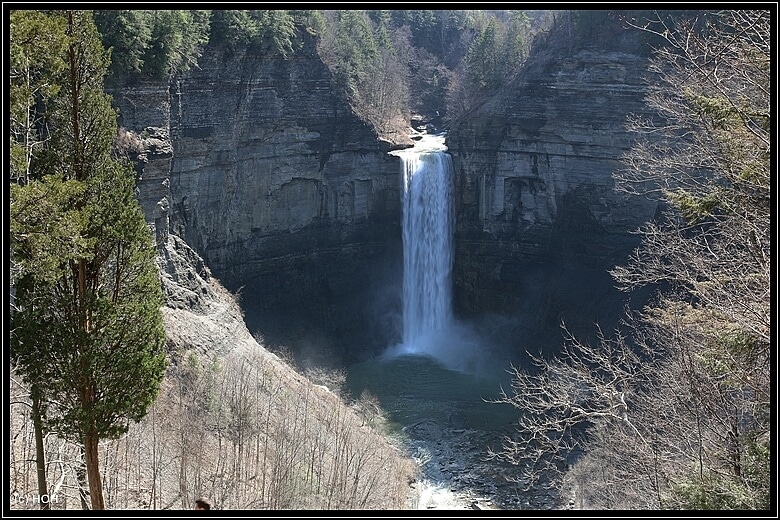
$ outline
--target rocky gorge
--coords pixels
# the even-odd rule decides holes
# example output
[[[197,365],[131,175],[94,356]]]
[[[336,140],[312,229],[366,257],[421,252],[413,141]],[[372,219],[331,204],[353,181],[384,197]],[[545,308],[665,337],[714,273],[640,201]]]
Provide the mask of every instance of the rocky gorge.
[[[139,196],[149,220],[163,239],[170,230],[196,250],[219,279],[232,291],[241,290],[247,307],[300,318],[308,326],[344,344],[357,341],[370,348],[374,324],[399,304],[386,285],[400,276],[400,204],[398,159],[386,153],[403,145],[386,142],[352,112],[345,97],[334,90],[332,76],[317,55],[315,38],[306,34],[304,47],[292,59],[270,58],[238,50],[207,48],[197,68],[170,84],[146,82],[114,91],[121,126],[141,136]],[[614,289],[606,271],[624,259],[637,242],[631,232],[654,215],[657,203],[615,192],[612,176],[632,141],[625,127],[628,114],[643,114],[647,57],[626,44],[555,52],[550,50],[533,53],[516,79],[498,94],[451,126],[446,142],[455,166],[455,202],[456,223],[454,280],[456,309],[464,315],[496,314],[516,317],[514,333],[554,344],[561,320],[584,331],[594,323],[614,324],[625,297]],[[263,323],[270,331],[279,325],[271,320]],[[351,355],[335,348],[330,356]]]
[[[387,346],[388,319],[400,303],[390,286],[400,278],[401,231],[399,163],[389,152],[405,145],[384,141],[350,109],[348,101],[333,86],[329,71],[317,55],[314,37],[306,37],[303,49],[287,60],[254,55],[246,49],[207,48],[195,69],[170,83],[145,81],[113,90],[121,126],[137,135],[140,143],[138,197],[161,244],[171,244],[172,234],[192,248],[194,257],[233,293],[239,293],[248,327],[268,347],[293,344],[316,362],[340,366]],[[455,169],[455,305],[462,316],[503,315],[505,339],[518,357],[527,349],[553,349],[560,341],[560,323],[585,336],[595,332],[594,323],[609,327],[617,323],[627,297],[615,289],[607,270],[623,260],[638,242],[632,231],[656,213],[655,201],[630,199],[615,191],[612,176],[632,141],[624,126],[629,114],[643,112],[647,57],[629,48],[608,47],[532,55],[516,79],[498,94],[451,125],[446,141]],[[412,427],[413,448],[432,479],[471,489],[479,480],[483,498],[462,494],[457,505],[552,508],[560,505],[551,497],[520,498],[514,486],[496,472],[488,478],[482,456],[484,445],[497,441],[470,430],[427,423]],[[179,297],[175,307],[187,306]]]

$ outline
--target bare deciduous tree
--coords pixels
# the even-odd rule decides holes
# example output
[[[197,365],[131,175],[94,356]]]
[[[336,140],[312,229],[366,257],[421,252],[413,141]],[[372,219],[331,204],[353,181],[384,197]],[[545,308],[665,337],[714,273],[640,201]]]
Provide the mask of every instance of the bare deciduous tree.
[[[655,52],[652,69],[658,83],[646,100],[656,117],[634,118],[629,127],[639,135],[636,145],[625,157],[626,168],[615,175],[617,188],[637,195],[658,196],[667,204],[662,216],[638,230],[644,241],[625,265],[614,269],[611,274],[625,291],[648,285],[659,288],[659,297],[636,316],[628,316],[630,337],[601,338],[597,346],[584,345],[571,338],[562,355],[550,360],[535,359],[535,372],[514,371],[513,392],[502,397],[522,411],[517,433],[497,455],[524,465],[523,483],[530,485],[545,477],[555,486],[563,479],[573,487],[581,508],[765,509],[770,506],[770,256],[771,245],[770,194],[770,13],[766,11],[721,11],[674,23],[662,16],[639,28],[661,37],[666,43]],[[567,471],[566,456],[573,465]]]
[[[551,358],[531,356],[534,367],[528,371],[514,366],[510,371],[513,375],[511,391],[502,390],[497,402],[512,404],[521,411],[514,437],[506,437],[502,450],[489,452],[491,456],[521,465],[518,481],[526,491],[540,485],[551,487],[559,486],[566,468],[566,459],[573,452],[586,449],[585,427],[600,421],[611,421],[623,424],[627,436],[643,437],[635,425],[642,417],[637,418],[629,408],[631,397],[649,377],[649,366],[619,334],[614,338],[608,338],[599,330],[597,345],[583,344],[567,332],[565,344],[560,354]]]

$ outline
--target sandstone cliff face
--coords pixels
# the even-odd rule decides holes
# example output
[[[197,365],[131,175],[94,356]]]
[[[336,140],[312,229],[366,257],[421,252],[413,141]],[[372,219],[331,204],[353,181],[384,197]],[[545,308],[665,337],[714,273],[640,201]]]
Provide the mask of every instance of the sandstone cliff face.
[[[644,112],[646,58],[625,52],[584,50],[568,55],[554,55],[529,62],[521,76],[508,89],[458,123],[446,139],[456,169],[457,217],[455,264],[457,306],[466,311],[520,312],[532,328],[547,326],[555,329],[561,320],[591,322],[620,311],[620,298],[605,270],[624,260],[638,241],[630,232],[654,215],[656,203],[627,197],[614,191],[612,173],[621,166],[619,157],[631,147],[631,135],[624,129],[628,114]]]
[[[169,148],[155,141],[148,154],[139,186],[139,197],[150,221],[156,223],[159,237],[169,229],[182,238],[199,253],[216,277],[232,291],[243,287],[244,301],[250,307],[304,315],[329,329],[361,320],[354,315],[356,295],[367,287],[368,268],[400,248],[400,204],[398,159],[387,154],[394,146],[380,140],[370,127],[354,115],[345,99],[332,88],[330,73],[317,55],[313,37],[306,36],[304,48],[287,60],[254,54],[248,49],[207,48],[196,68],[170,86],[138,85],[122,89],[114,98],[120,110],[120,124],[151,139],[168,138]]]
[[[172,137],[176,152],[171,173],[172,229],[200,252],[213,271],[230,285],[322,256],[351,256],[376,252],[385,236],[397,232],[399,204],[398,165],[368,126],[353,115],[344,99],[334,94],[327,69],[317,56],[313,40],[307,40],[307,46],[290,60],[258,57],[239,50],[234,54],[212,49],[199,60],[199,68],[182,79],[174,92],[171,119]]]

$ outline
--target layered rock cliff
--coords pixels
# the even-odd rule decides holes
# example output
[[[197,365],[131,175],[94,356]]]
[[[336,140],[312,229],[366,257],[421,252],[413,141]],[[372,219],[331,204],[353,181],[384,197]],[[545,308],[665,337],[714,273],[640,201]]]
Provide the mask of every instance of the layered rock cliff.
[[[179,82],[172,107],[172,136],[176,153],[171,174],[172,230],[198,250],[215,274],[233,291],[244,285],[244,299],[253,309],[279,311],[286,316],[300,315],[330,331],[365,323],[355,303],[366,286],[367,266],[398,246],[400,201],[397,161],[386,154],[392,147],[380,141],[370,127],[354,115],[344,97],[336,94],[329,71],[316,54],[315,41],[310,37],[292,59],[267,58],[240,51],[234,54],[213,49],[199,60],[199,67]]]
[[[311,260],[314,253],[337,254],[330,248],[351,245],[357,250],[373,250],[384,235],[375,233],[384,225],[397,226],[399,202],[397,165],[368,126],[353,114],[343,97],[335,95],[327,69],[317,56],[312,39],[307,47],[288,60],[256,56],[240,51],[234,54],[212,49],[199,60],[199,67],[179,82],[172,109],[172,137],[177,151],[171,174],[173,214],[172,229],[202,252],[209,265],[229,283],[236,284],[279,267],[291,266],[297,261]]]
[[[170,86],[139,85],[122,89],[114,98],[120,110],[120,124],[152,139],[168,134],[170,150],[158,145],[149,155],[139,186],[140,198],[149,217],[158,224],[158,235],[163,234],[169,219],[170,229],[195,249],[220,281],[233,292],[242,289],[245,306],[289,316],[298,315],[331,331],[365,323],[359,302],[370,283],[371,268],[400,250],[400,205],[398,160],[386,153],[397,146],[380,140],[370,126],[355,115],[343,95],[332,84],[331,74],[317,55],[314,38],[304,34],[304,46],[290,59],[265,56],[246,49],[207,48],[196,67]]]
[[[368,125],[355,116],[316,52],[314,39],[306,36],[304,48],[291,59],[273,58],[242,49],[207,48],[196,68],[171,85],[142,83],[115,93],[121,125],[140,133],[143,150],[139,197],[162,243],[170,229],[195,249],[215,275],[232,291],[241,291],[250,329],[263,331],[269,344],[276,344],[275,332],[314,327],[309,337],[296,336],[298,347],[316,337],[312,349],[324,357],[334,355],[325,335],[365,350],[367,338],[385,342],[379,334],[361,334],[378,325],[377,315],[391,315],[399,296],[388,290],[378,310],[375,294],[400,279],[400,206],[398,158],[386,154],[394,146],[380,140]],[[625,297],[615,290],[607,270],[624,260],[638,240],[631,232],[656,212],[655,202],[625,197],[614,190],[612,176],[632,141],[625,127],[628,114],[643,113],[647,59],[635,46],[621,44],[583,49],[547,49],[532,55],[515,82],[453,126],[446,141],[456,169],[455,297],[460,314],[493,313],[517,317],[516,337],[558,337],[559,322],[592,328],[595,321],[609,326],[621,313]],[[291,339],[283,333],[277,343]]]
[[[457,217],[455,264],[456,299],[461,312],[494,312],[522,316],[526,328],[518,334],[533,337],[542,329],[555,332],[561,321],[593,329],[593,322],[614,323],[625,297],[616,291],[607,272],[637,245],[637,237],[630,232],[654,216],[656,203],[627,197],[615,191],[612,173],[621,167],[620,158],[631,146],[631,136],[625,127],[629,113],[643,114],[647,57],[628,51],[601,49],[581,49],[571,53],[551,52],[531,58],[517,79],[501,93],[457,123],[446,140],[456,169]]]

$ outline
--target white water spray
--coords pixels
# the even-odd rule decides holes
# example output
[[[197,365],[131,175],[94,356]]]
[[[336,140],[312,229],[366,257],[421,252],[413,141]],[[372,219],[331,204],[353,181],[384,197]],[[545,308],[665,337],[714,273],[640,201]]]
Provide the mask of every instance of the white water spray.
[[[403,224],[402,233],[404,256],[403,299],[403,341],[398,353],[418,353],[440,357],[438,339],[451,328],[453,320],[452,308],[453,223],[452,196],[453,170],[451,158],[445,151],[444,136],[425,136],[414,148],[393,153],[401,158],[402,197]]]

